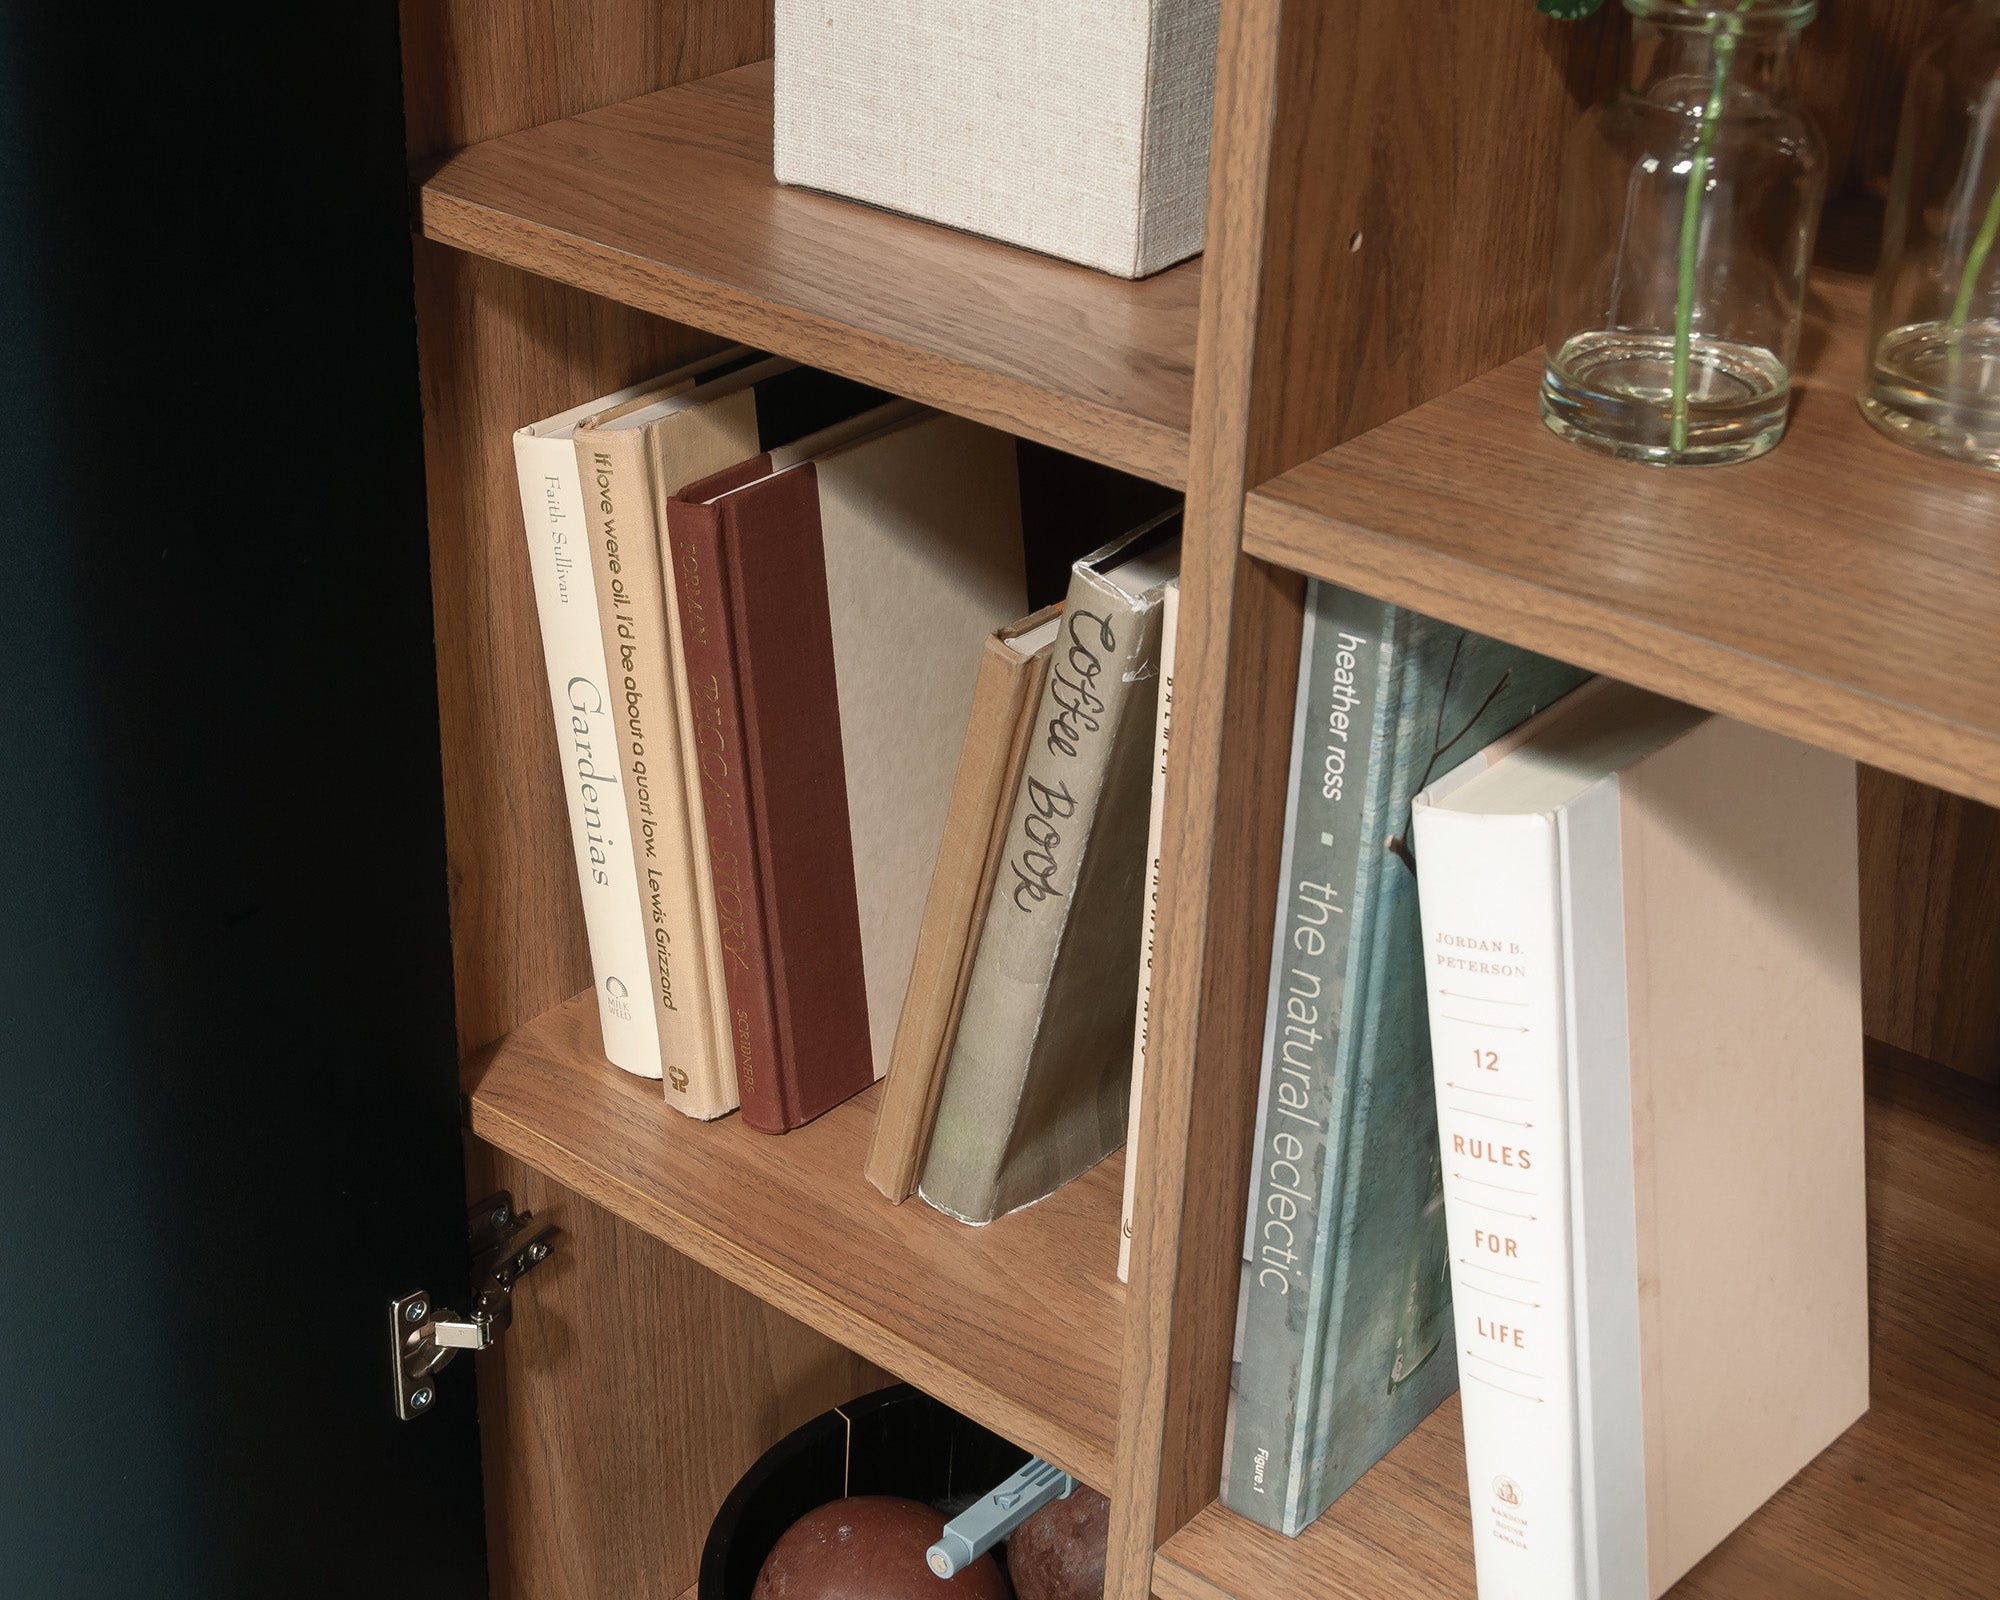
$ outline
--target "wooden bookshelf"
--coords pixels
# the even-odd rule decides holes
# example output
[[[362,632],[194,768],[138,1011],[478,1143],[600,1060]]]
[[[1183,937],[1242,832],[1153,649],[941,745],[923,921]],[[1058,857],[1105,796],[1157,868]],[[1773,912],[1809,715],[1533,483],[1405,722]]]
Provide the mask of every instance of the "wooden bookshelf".
[[[734,337],[1177,487],[1185,483],[1200,272],[1198,260],[1135,283],[834,198],[777,185],[772,174],[772,74],[766,61],[473,145],[435,163],[419,188],[419,223],[425,237],[657,314]]]
[[[1874,433],[1855,407],[1867,313],[1867,281],[1827,272],[1813,283],[1795,415],[1780,447],[1752,464],[1704,470],[1649,469],[1617,463],[1565,444],[1543,426],[1536,408],[1543,361],[1538,349],[1259,486],[1245,510],[1245,548],[1253,554],[1771,728],[1991,804],[2000,796],[2000,476],[1933,462]]]
[[[1889,770],[1863,779],[1863,858],[1893,913],[1871,920],[1874,1026],[1973,1071],[2000,1077],[2000,1008],[1985,953],[2000,949],[2000,733],[2000,482],[1880,441],[1851,408],[1863,285],[1830,271],[1815,286],[1802,397],[1788,439],[1764,462],[1710,471],[1624,468],[1559,444],[1533,409],[1562,140],[1619,67],[1619,8],[1577,26],[1542,18],[1528,1],[1415,9],[1402,0],[1223,0],[1206,256],[1136,284],[773,181],[769,0],[549,0],[535,8],[408,0],[402,6],[457,1007],[474,1182],[506,1181],[577,1243],[517,1297],[515,1331],[480,1373],[493,1593],[522,1600],[589,1592],[689,1600],[708,1518],[735,1471],[811,1412],[893,1372],[1095,1483],[1113,1499],[1106,1600],[1252,1600],[1275,1595],[1472,1600],[1463,1458],[1448,1405],[1296,1542],[1267,1535],[1216,1506],[1304,581],[1316,574],[1843,751]],[[686,1121],[597,1055],[584,939],[509,450],[511,430],[732,340],[758,345],[1187,491],[1175,707],[1130,1287],[1116,1285],[1118,1163],[983,1231],[880,1198],[861,1178],[873,1093],[781,1139]],[[1869,1121],[1876,1409],[1675,1591],[1678,1600],[1930,1600],[1991,1592],[1984,1526],[2000,1497],[2000,1240],[1989,1212],[2000,1181],[1992,1101],[1925,1066],[1875,1069]],[[1805,75],[1842,174],[1867,175],[1931,0],[1852,0],[1815,24]]]
[[[2000,1096],[1943,1069],[1878,1050],[1870,1066],[1868,1139],[1872,1358],[1871,1411],[1671,1590],[1671,1600],[1870,1600],[1881,1595],[1972,1596],[1985,1592],[2000,1441],[2000,1226],[1992,1204],[2000,1189]],[[1475,1595],[1462,1438],[1455,1396],[1294,1541],[1212,1505],[1164,1544],[1153,1585],[1161,1600],[1257,1600],[1270,1595],[1315,1595],[1330,1600],[1472,1600]]]
[[[782,1138],[752,1132],[736,1116],[702,1125],[669,1109],[657,1084],[621,1072],[603,1059],[594,998],[588,992],[525,1025],[467,1064],[471,1132],[641,1230],[1094,1485],[1111,1482],[1123,1290],[1115,1276],[1124,1161],[1114,1157],[1046,1202],[982,1228],[966,1228],[917,1200],[894,1207],[861,1179],[879,1087]]]

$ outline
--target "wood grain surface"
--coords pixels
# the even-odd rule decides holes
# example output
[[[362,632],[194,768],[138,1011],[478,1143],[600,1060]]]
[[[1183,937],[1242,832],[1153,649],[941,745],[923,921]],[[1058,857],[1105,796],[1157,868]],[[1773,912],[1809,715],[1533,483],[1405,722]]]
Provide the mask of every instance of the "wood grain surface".
[[[1820,0],[1817,14],[1801,38],[1799,85],[1801,100],[1825,139],[1829,161],[1829,193],[1835,196],[1885,192],[1898,130],[1900,108],[1911,59],[1949,0]],[[1872,257],[1856,264],[1864,270],[1873,268]]]
[[[472,1133],[774,1306],[1096,1486],[1111,1484],[1123,1290],[1115,1278],[1123,1166],[1115,1157],[1043,1202],[982,1228],[967,1227],[918,1202],[893,1207],[861,1175],[880,1086],[791,1134],[761,1136],[735,1117],[699,1124],[668,1109],[657,1087],[615,1070],[602,1060],[595,1006],[588,991],[523,1027],[467,1065]]]
[[[1339,6],[1256,2],[1250,10],[1278,12],[1281,34],[1269,108],[1271,154],[1254,340],[1259,359],[1248,460],[1253,485],[1508,360],[1541,335],[1545,321],[1562,145],[1579,117],[1615,81],[1622,24],[1615,7],[1582,24],[1542,17],[1531,4],[1454,4],[1447,0],[1352,0]]]
[[[1875,435],[1854,408],[1867,284],[1840,274],[1814,281],[1802,365],[1804,383],[1788,435],[1770,455],[1738,467],[1659,469],[1617,463],[1557,440],[1537,417],[1540,352],[1519,359],[1259,488],[1246,511],[1246,545],[1261,556],[1990,803],[2000,797],[2000,477],[1929,459]]]
[[[777,186],[772,174],[771,68],[765,62],[471,146],[429,170],[419,196],[420,228],[426,236],[660,315],[675,317],[1177,487],[1185,480],[1200,262],[1188,262],[1136,284],[830,196]]]
[[[1669,1592],[1672,1600],[1983,1600],[1994,1593],[1992,1525],[2000,1503],[2000,1228],[1992,1204],[2000,1189],[2000,1101],[1989,1087],[1878,1046],[1870,1052],[1868,1122],[1872,1404],[1870,1412]],[[1274,1596],[1314,1596],[1318,1600],[1474,1600],[1470,1521],[1458,1400],[1454,1397],[1294,1541],[1212,1505],[1165,1545],[1156,1568],[1155,1589],[1162,1600],[1267,1600]]]
[[[1272,91],[1280,48],[1275,5],[1227,7],[1222,20],[1197,392],[1182,562],[1173,737],[1169,758],[1148,1048],[1136,1174],[1116,1488],[1112,1493],[1106,1600],[1145,1600],[1156,1544],[1212,1498],[1220,1471],[1241,1231],[1249,1164],[1300,621],[1300,586],[1294,578],[1244,558],[1239,547],[1249,441],[1260,364],[1251,339],[1259,298]]]
[[[720,342],[513,270],[417,241],[417,324],[420,343],[456,1001],[462,1050],[480,1046],[588,986],[590,970],[512,453],[513,430],[691,358]]]
[[[694,1579],[712,1517],[744,1471],[787,1432],[836,1405],[893,1381],[873,1365],[504,1153],[468,1140],[468,1176],[475,1192],[511,1189],[517,1204],[563,1230],[553,1254],[515,1292],[513,1325],[496,1351],[478,1356],[481,1445],[487,1462],[488,1541],[494,1600],[675,1600]]]
[[[769,0],[538,0],[533,4],[496,4],[494,0],[400,0],[408,147],[412,156],[427,156],[763,59],[771,54],[772,20]]]
[[[1988,807],[1864,766],[1859,777],[1864,1027],[1870,1036],[1984,1080],[2000,1081],[2000,814]]]

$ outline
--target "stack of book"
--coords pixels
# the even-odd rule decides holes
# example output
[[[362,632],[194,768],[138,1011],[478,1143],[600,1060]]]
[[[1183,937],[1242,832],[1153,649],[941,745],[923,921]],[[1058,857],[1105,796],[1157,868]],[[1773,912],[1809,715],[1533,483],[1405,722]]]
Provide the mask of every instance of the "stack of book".
[[[888,1075],[866,1176],[895,1201],[915,1193],[962,1220],[981,1223],[1041,1197],[1114,1151],[1125,1139],[1150,916],[1147,826],[1164,757],[1160,690],[1178,556],[1179,512],[1151,516],[1073,564],[1066,602],[1031,612],[1015,440],[778,358],[736,349],[519,430],[515,453],[606,1055],[626,1070],[662,1079],[671,1105],[702,1120],[735,1111],[763,1132],[793,1130]]]
[[[1867,1408],[1867,1341],[1854,766],[1851,762],[1337,589],[1314,584],[1308,595],[1222,1492],[1226,1506],[1295,1535],[1461,1384],[1476,1567],[1483,1600],[1647,1600],[1660,1594]]]

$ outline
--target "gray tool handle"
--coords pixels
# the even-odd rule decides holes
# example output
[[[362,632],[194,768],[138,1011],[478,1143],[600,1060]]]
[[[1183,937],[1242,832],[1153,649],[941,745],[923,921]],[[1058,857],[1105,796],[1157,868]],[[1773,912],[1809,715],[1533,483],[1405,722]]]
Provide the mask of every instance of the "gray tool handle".
[[[1016,1527],[1043,1506],[1055,1500],[1068,1498],[1076,1486],[1075,1479],[1039,1458],[1032,1459],[996,1489],[950,1521],[926,1554],[927,1567],[939,1577],[949,1579],[1006,1537]]]

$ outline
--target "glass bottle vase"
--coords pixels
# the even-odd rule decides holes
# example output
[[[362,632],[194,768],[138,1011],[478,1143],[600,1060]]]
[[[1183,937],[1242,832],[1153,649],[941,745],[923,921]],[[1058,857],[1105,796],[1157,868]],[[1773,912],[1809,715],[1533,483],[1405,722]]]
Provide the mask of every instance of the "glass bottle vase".
[[[1864,415],[1888,436],[1942,456],[2000,470],[2000,0],[1973,0],[1948,11],[1914,60],[1908,80],[1875,291],[1860,403]]]
[[[1809,260],[1825,183],[1824,145],[1794,97],[1798,36],[1815,12],[1814,0],[1623,0],[1634,21],[1627,86],[1583,120],[1566,151],[1541,407],[1547,425],[1564,438],[1622,459],[1651,463],[1719,463],[1749,459],[1776,444],[1786,424]]]

